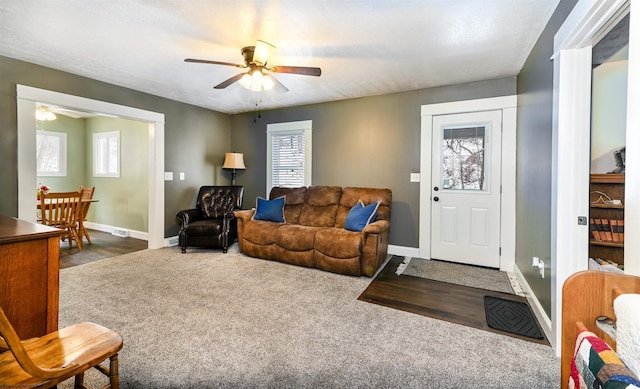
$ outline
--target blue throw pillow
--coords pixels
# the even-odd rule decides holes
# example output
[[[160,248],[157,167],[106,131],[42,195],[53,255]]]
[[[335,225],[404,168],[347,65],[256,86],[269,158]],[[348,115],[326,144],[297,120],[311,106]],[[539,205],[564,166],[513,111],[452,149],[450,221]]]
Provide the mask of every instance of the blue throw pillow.
[[[253,217],[254,220],[272,221],[274,222],[285,223],[284,214],[285,196],[282,196],[272,200],[267,200],[257,196],[256,211]]]
[[[344,228],[351,231],[361,231],[369,224],[375,221],[377,217],[380,201],[364,206],[363,202],[360,199],[357,204],[352,208],[346,218]]]

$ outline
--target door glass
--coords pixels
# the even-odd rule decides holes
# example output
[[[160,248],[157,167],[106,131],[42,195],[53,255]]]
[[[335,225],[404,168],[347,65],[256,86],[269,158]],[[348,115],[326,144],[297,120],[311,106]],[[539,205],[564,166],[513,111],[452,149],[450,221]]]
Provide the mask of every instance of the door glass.
[[[486,125],[479,124],[477,125],[466,125],[462,127],[443,127],[441,162],[442,170],[442,189],[452,190],[475,191],[485,191],[487,187],[486,177],[485,154],[487,129]]]

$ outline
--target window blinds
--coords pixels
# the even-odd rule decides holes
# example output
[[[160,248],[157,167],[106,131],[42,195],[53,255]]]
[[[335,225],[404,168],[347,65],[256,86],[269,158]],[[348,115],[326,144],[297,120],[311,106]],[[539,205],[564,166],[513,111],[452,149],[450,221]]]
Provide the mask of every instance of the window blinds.
[[[283,187],[299,187],[305,185],[305,140],[304,131],[300,131],[281,133],[272,133],[272,185]]]

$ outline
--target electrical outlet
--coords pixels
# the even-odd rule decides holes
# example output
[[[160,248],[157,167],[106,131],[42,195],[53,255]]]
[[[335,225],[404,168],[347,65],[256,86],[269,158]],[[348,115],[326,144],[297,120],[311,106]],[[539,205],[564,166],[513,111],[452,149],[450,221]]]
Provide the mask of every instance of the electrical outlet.
[[[420,182],[420,173],[410,173],[410,182]]]
[[[539,271],[541,278],[544,278],[544,272],[545,266],[543,261],[538,257],[533,257],[532,260],[532,267],[535,268],[539,269]]]
[[[164,179],[165,181],[169,181],[173,180],[173,172],[164,172]]]

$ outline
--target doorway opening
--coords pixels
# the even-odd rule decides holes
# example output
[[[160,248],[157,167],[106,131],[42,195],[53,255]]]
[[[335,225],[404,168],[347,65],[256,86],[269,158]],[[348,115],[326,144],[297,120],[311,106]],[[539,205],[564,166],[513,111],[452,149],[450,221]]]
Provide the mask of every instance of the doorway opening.
[[[164,163],[164,114],[139,109],[120,105],[36,88],[21,85],[17,85],[18,159],[18,218],[30,221],[35,221],[35,214],[33,210],[33,193],[37,183],[36,172],[36,119],[34,114],[37,104],[45,104],[61,106],[82,111],[95,112],[147,123],[148,129],[148,156],[149,160],[148,195],[148,248],[159,248],[165,246],[164,237],[164,183],[163,179]]]

